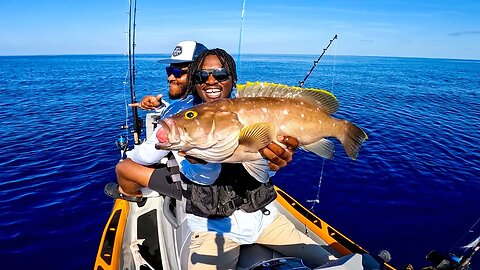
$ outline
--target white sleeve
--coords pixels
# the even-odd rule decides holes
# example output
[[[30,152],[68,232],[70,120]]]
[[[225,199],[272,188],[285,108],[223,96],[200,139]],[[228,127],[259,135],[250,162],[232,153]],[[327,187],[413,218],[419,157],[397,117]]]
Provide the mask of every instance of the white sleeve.
[[[126,157],[139,164],[149,166],[147,165],[152,165],[157,163],[164,157],[168,154],[169,150],[157,150],[154,145],[159,142],[156,136],[157,130],[162,127],[159,125],[154,131],[148,139],[141,144],[136,146],[133,150],[129,151],[125,154],[128,156]]]
[[[205,185],[209,185],[213,184],[220,174],[221,168],[221,164],[217,163],[197,164],[193,164],[187,161],[184,157],[180,157],[176,151],[173,151],[175,158],[177,161],[181,172],[190,180],[198,184]],[[137,163],[143,165],[152,165],[160,162],[169,152],[169,150],[157,150],[154,145],[159,142],[156,137],[156,131],[162,126],[159,126],[146,141],[136,147],[132,150],[127,152],[126,154],[128,158]]]
[[[154,109],[156,113],[158,113],[162,114],[169,105],[169,103],[162,98],[161,101],[162,104],[158,107]]]

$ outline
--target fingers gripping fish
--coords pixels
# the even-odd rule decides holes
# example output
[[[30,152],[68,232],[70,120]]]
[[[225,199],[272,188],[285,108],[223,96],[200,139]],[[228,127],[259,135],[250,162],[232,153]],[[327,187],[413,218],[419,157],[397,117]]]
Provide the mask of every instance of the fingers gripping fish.
[[[363,130],[346,120],[340,120],[330,116],[338,110],[338,102],[334,95],[324,90],[294,87],[270,83],[248,83],[237,87],[239,97],[234,99],[224,99],[198,105],[179,113],[160,122],[161,126],[156,135],[159,142],[156,147],[160,149],[184,151],[188,155],[210,162],[223,163],[242,163],[249,173],[261,182],[268,181],[269,163],[257,152],[281,135],[288,135],[296,137],[301,148],[325,158],[332,159],[334,154],[334,143],[326,138],[333,137],[339,140],[350,158],[356,159],[362,143],[368,137]]]

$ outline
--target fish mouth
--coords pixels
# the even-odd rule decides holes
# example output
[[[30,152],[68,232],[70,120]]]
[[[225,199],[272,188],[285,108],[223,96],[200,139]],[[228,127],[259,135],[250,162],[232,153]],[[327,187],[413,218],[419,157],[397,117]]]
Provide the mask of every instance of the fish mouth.
[[[159,123],[162,127],[157,131],[156,136],[158,143],[154,146],[158,149],[164,149],[164,148],[172,146],[174,143],[179,141],[178,134],[175,127],[175,122],[172,120],[167,119],[165,120],[160,120]]]

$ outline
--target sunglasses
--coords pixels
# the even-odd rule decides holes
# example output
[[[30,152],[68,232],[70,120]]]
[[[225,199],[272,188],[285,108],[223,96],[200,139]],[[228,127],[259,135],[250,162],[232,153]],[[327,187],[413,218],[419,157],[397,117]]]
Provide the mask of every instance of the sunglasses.
[[[225,68],[219,68],[217,69],[209,69],[201,70],[195,73],[194,76],[195,82],[199,84],[201,83],[205,83],[208,79],[210,75],[213,75],[214,79],[220,82],[224,81],[228,79],[230,74],[229,74]]]
[[[173,74],[175,78],[180,78],[189,71],[186,69],[182,69],[175,67],[167,66],[166,69],[167,76],[169,76]]]

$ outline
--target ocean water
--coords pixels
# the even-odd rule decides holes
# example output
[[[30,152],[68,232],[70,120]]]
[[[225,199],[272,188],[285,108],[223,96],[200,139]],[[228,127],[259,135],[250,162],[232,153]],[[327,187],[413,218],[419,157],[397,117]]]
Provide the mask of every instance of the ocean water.
[[[479,225],[473,226],[480,217],[480,78],[480,61],[437,59],[334,56],[327,55],[320,63],[306,82],[305,87],[318,87],[332,91],[340,101],[340,110],[334,116],[350,120],[365,130],[370,137],[364,144],[357,160],[350,160],[337,142],[335,159],[324,162],[313,154],[297,151],[291,164],[277,173],[274,182],[348,237],[374,254],[385,248],[392,254],[392,264],[399,267],[411,262],[417,269],[428,264],[423,258],[432,248],[444,252],[460,252],[459,247],[480,234]],[[121,156],[113,141],[125,132],[120,129],[127,119],[125,103],[129,100],[129,88],[125,83],[128,63],[126,56],[44,56],[0,57],[0,117],[4,136],[0,148],[0,255],[3,269],[92,269],[102,231],[112,206],[112,200],[102,193],[106,182],[115,181],[114,167]],[[295,85],[302,80],[317,56],[309,55],[243,55],[239,64],[239,81],[266,81]],[[163,65],[156,62],[162,55],[140,55],[136,58],[138,99],[147,94],[167,93],[166,77]]]

